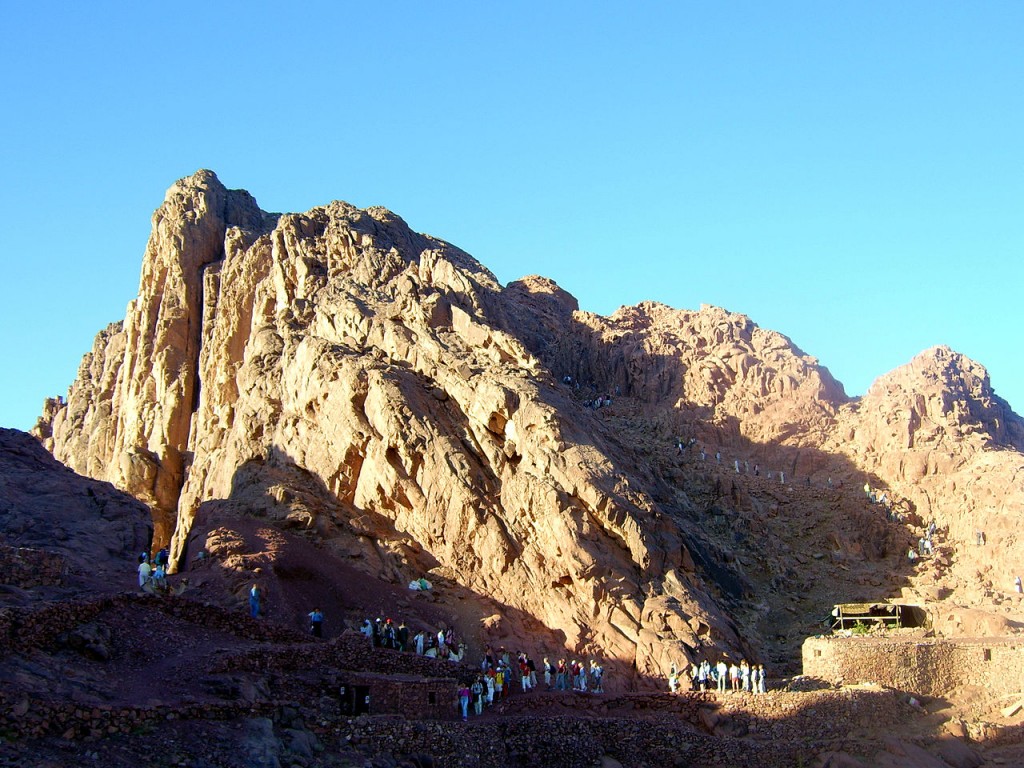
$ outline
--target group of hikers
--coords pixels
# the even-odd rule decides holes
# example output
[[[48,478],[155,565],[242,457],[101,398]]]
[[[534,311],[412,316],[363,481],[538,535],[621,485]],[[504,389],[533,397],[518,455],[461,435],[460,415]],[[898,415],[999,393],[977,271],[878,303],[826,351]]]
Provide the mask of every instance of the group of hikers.
[[[169,552],[168,548],[162,548],[151,560],[148,552],[139,553],[137,570],[139,588],[147,592],[163,591],[166,587],[166,578],[169,559]]]
[[[762,694],[766,692],[766,683],[764,666],[759,664],[751,665],[744,658],[738,664],[734,661],[728,662],[723,658],[713,665],[707,659],[691,664],[689,670],[691,690],[707,691],[713,687],[718,693],[735,692],[748,692]],[[669,690],[674,694],[682,688],[681,675],[674,661],[671,666],[668,680]]]
[[[516,653],[514,660],[511,653],[502,647],[495,653],[489,645],[481,662],[481,670],[470,684],[462,684],[458,693],[460,709],[463,720],[467,720],[471,707],[474,714],[481,715],[485,707],[508,697],[518,684],[524,694],[539,688],[537,667],[533,659],[525,652]],[[546,691],[564,691],[604,693],[604,668],[594,659],[588,663],[575,660],[569,661],[563,658],[554,663],[547,656],[542,661],[541,672]]]

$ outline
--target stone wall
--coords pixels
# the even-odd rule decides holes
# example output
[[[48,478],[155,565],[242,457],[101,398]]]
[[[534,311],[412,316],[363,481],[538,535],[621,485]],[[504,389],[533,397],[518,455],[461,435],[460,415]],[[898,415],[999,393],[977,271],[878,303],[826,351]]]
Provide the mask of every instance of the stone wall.
[[[308,643],[309,636],[290,628],[263,621],[240,621],[238,616],[218,607],[170,595],[163,596],[134,593],[124,593],[80,602],[64,601],[26,608],[14,607],[0,608],[0,654],[16,651],[29,651],[36,648],[52,649],[61,633],[93,619],[103,611],[122,606],[145,605],[157,608],[166,614],[258,642],[291,643]]]
[[[858,637],[813,637],[803,643],[803,674],[835,683],[843,682],[849,684],[872,682],[899,690],[931,696],[940,695],[959,686],[968,685],[985,687],[995,696],[1024,692],[1024,638],[930,639],[922,638],[908,639]]]
[[[62,584],[67,571],[67,561],[63,555],[38,549],[0,545],[0,583],[26,589],[41,586],[58,586]]]

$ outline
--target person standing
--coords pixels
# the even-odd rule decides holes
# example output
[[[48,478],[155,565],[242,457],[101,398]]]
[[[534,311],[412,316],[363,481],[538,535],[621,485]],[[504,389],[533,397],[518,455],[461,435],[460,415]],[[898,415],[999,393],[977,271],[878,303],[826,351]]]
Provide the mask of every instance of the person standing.
[[[313,636],[318,638],[322,638],[323,614],[317,606],[308,615],[310,622],[310,631]]]
[[[150,582],[152,570],[147,558],[145,559],[140,559],[140,563],[138,567],[138,584],[141,589],[145,590]]]
[[[249,597],[250,613],[253,618],[257,618],[260,614],[261,608],[261,601],[262,595],[258,584],[254,583],[250,590]]]
[[[726,682],[728,675],[729,668],[724,659],[720,659],[716,666],[717,678],[717,691],[720,693],[726,693]]]
[[[464,684],[459,688],[459,702],[463,721],[468,720],[468,706],[471,694],[471,689]]]
[[[1021,576],[1017,575],[1014,581],[1014,586],[1015,590],[1018,594],[1022,594],[1022,581]]]
[[[474,681],[470,689],[472,694],[475,714],[478,716],[482,714],[483,702],[483,696],[484,686],[482,681],[482,677],[479,674]]]

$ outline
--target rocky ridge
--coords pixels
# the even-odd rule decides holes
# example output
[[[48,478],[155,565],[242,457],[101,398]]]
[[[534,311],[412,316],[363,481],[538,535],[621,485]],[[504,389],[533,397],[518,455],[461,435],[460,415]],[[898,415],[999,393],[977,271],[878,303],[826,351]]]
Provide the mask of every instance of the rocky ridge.
[[[506,636],[547,637],[548,646],[613,658],[623,676],[662,678],[671,662],[705,653],[755,654],[771,646],[782,664],[824,604],[898,593],[935,598],[951,588],[964,605],[982,605],[1023,554],[1013,524],[1024,496],[1019,473],[1024,425],[991,390],[984,368],[942,347],[878,381],[865,397],[851,400],[826,370],[780,334],[759,328],[744,316],[710,306],[694,312],[645,303],[604,318],[580,311],[575,300],[546,278],[527,277],[504,288],[473,258],[446,242],[412,232],[399,217],[381,208],[360,210],[339,201],[301,214],[264,214],[246,192],[226,190],[212,173],[204,170],[174,185],[155,216],[137,297],[123,322],[101,331],[65,401],[50,401],[36,433],[60,460],[84,474],[112,482],[152,507],[157,543],[170,542],[183,568],[222,519],[249,514],[321,543],[327,552],[378,578],[399,584],[424,572],[458,585],[494,612],[479,642]],[[903,560],[918,524],[934,518],[958,556],[911,569]],[[905,503],[911,526],[889,523],[857,490],[865,481]],[[976,528],[987,531],[989,545],[963,556]],[[613,404],[594,408],[598,395]]]

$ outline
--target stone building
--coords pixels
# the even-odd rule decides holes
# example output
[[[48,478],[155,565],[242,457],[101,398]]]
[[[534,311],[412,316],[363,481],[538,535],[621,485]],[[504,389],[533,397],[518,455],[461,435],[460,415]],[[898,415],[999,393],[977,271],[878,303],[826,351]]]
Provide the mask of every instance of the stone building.
[[[994,696],[1015,694],[1024,691],[1024,637],[938,639],[934,638],[858,637],[814,637],[806,639],[802,648],[803,674],[835,683],[851,684],[872,682],[896,689],[931,696],[940,695],[957,687],[969,685],[986,687]]]

